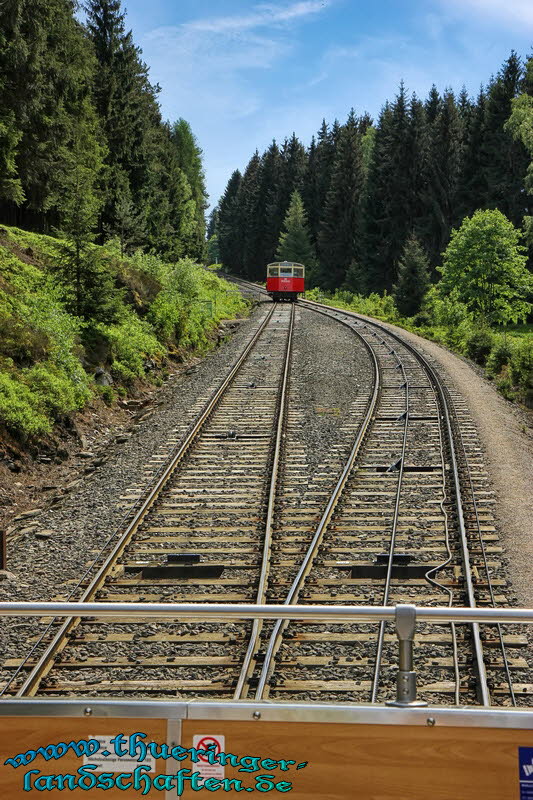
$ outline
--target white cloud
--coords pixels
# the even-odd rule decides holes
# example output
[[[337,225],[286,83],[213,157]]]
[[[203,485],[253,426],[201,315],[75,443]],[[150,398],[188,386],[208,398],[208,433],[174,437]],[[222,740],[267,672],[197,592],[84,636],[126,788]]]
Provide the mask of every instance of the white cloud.
[[[152,30],[144,36],[141,43],[144,58],[150,65],[152,79],[162,86],[160,98],[165,116],[173,120],[181,116],[187,119],[198,136],[205,155],[205,163],[212,200],[216,202],[231,171],[265,138],[267,144],[272,135],[268,121],[272,114],[271,81],[266,71],[276,69],[291,56],[298,46],[299,38],[296,28],[314,20],[338,0],[280,0],[280,2],[251,4],[242,14],[213,16],[193,19],[178,25],[164,26]],[[277,127],[282,128],[281,119]]]
[[[299,19],[324,11],[325,5],[324,0],[304,0],[285,7],[274,5],[257,5],[252,12],[247,15],[221,17],[210,19],[200,19],[185,23],[182,27],[187,30],[217,33],[232,33],[262,27],[269,27]]]
[[[496,21],[506,27],[517,28],[523,32],[524,26],[533,30],[533,0],[484,0],[438,0],[441,6],[449,10],[459,10],[464,17],[464,11],[470,16],[474,16],[477,23],[492,22]]]

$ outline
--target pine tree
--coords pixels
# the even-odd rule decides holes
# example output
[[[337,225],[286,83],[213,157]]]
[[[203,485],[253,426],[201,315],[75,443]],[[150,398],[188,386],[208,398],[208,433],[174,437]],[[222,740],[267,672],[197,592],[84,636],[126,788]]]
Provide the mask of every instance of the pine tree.
[[[0,198],[18,207],[23,203],[25,196],[18,173],[16,162],[17,147],[22,137],[22,133],[17,127],[13,112],[5,111],[0,113]]]
[[[424,239],[433,268],[441,262],[441,255],[447,245],[456,213],[457,197],[462,164],[463,135],[461,118],[452,91],[446,91],[443,96],[439,112],[430,127],[430,134],[427,203],[430,213]]]
[[[47,231],[58,222],[57,205],[59,190],[67,165],[59,156],[72,134],[75,122],[90,91],[94,68],[94,58],[81,26],[74,17],[72,0],[10,0],[0,4],[0,156],[1,173],[0,219],[12,224]]]
[[[398,267],[397,281],[393,288],[393,296],[398,310],[402,316],[414,316],[420,309],[422,301],[430,283],[429,276],[429,260],[415,235],[411,235],[406,241]]]
[[[66,168],[62,183],[61,224],[63,238],[62,251],[60,259],[60,272],[64,282],[67,305],[72,313],[89,321],[111,322],[115,319],[117,295],[110,272],[104,268],[92,246],[95,236],[94,232],[101,203],[96,187],[99,174],[102,170],[105,151],[98,143],[98,122],[91,107],[88,103],[83,116],[75,124],[71,140],[66,143],[64,157]]]
[[[219,264],[219,245],[217,233],[213,233],[209,238],[206,245],[207,264]]]
[[[482,204],[478,203],[478,207],[498,208],[516,225],[520,225],[528,204],[522,193],[523,181],[528,165],[528,157],[522,142],[514,140],[504,126],[511,115],[513,98],[518,97],[523,77],[523,68],[517,54],[512,52],[495,79],[489,87],[486,108],[484,134],[481,147],[482,167],[486,183],[486,196]]]
[[[281,210],[281,197],[283,174],[283,164],[277,144],[274,140],[261,159],[261,166],[258,178],[259,182],[258,200],[256,208],[256,222],[255,229],[252,233],[253,244],[251,242],[250,257],[260,275],[264,274],[265,265],[273,261],[277,247],[284,216]]]
[[[239,209],[239,218],[240,222],[242,247],[241,253],[242,275],[251,279],[257,279],[263,276],[264,265],[255,261],[256,255],[256,226],[260,187],[259,183],[261,172],[261,158],[256,150],[244,172],[237,198],[237,202]]]
[[[486,95],[483,87],[480,88],[476,101],[464,124],[463,139],[463,152],[462,167],[458,186],[455,225],[459,224],[464,217],[472,214],[476,209],[484,204],[487,193],[487,186],[483,167],[482,144],[484,140],[486,119]]]
[[[119,240],[121,255],[123,257],[130,252],[135,245],[140,245],[146,241],[146,221],[142,213],[137,212],[133,204],[129,190],[125,189],[123,193],[118,195],[115,210],[115,224],[111,226],[105,226],[105,233],[111,237],[115,237]]]
[[[307,165],[307,155],[304,147],[293,132],[291,139],[285,140],[281,153],[282,163],[283,161],[279,200],[280,204],[280,215],[284,217],[289,207],[294,190],[301,194]]]
[[[323,288],[332,289],[339,288],[344,284],[348,268],[359,255],[359,221],[360,201],[363,184],[363,174],[361,137],[356,116],[352,108],[346,123],[339,134],[335,162],[319,236],[320,254],[320,265],[318,271],[318,281]]]
[[[324,212],[327,194],[329,189],[335,156],[335,145],[334,138],[324,119],[317,138],[313,138],[308,152],[307,167],[302,190],[302,195],[307,213],[312,242],[317,252],[319,248],[319,231]]]
[[[363,226],[364,246],[362,250],[363,261],[361,271],[366,283],[363,289],[373,291],[390,290],[395,278],[396,265],[400,257],[406,237],[413,226],[417,200],[413,168],[418,165],[418,154],[413,152],[413,132],[411,116],[404,86],[402,85],[393,105],[386,105],[381,113],[376,130],[372,162],[369,172],[363,212]]]
[[[219,211],[218,204],[211,211],[208,219],[207,234],[207,238],[209,239],[217,232]]]
[[[201,260],[205,237],[205,211],[207,207],[207,197],[202,160],[202,152],[188,122],[181,117],[172,127],[172,140],[176,148],[178,165],[187,178],[195,204],[196,216],[195,244],[194,251],[189,254]]]
[[[315,256],[307,223],[307,218],[302,199],[298,191],[294,191],[291,200],[284,222],[283,229],[279,239],[279,243],[275,258],[281,261],[290,261],[303,264],[311,271],[315,264]]]
[[[116,206],[120,196],[129,192],[135,207],[139,212],[143,204],[151,202],[148,193],[151,184],[150,171],[159,167],[153,164],[154,135],[161,123],[157,99],[158,87],[151,86],[148,77],[148,70],[141,58],[141,50],[134,44],[131,31],[126,31],[124,14],[121,10],[120,0],[87,0],[87,26],[98,62],[94,83],[94,97],[108,146],[108,153],[104,175],[103,189],[105,200],[102,210],[101,224],[116,225]]]
[[[218,234],[220,259],[227,270],[236,274],[240,274],[242,253],[242,241],[237,197],[242,178],[241,174],[237,169],[231,176],[219,204],[219,211]]]
[[[430,125],[436,120],[438,114],[441,109],[441,98],[435,84],[433,84],[430,90],[425,106],[426,116],[427,120]]]
[[[185,174],[179,167],[175,144],[172,140],[170,126],[163,125],[151,132],[151,153],[152,165],[147,174],[147,181],[144,188],[142,207],[144,214],[147,246],[169,261],[173,261],[185,256],[197,257],[196,205],[192,196],[192,191]]]

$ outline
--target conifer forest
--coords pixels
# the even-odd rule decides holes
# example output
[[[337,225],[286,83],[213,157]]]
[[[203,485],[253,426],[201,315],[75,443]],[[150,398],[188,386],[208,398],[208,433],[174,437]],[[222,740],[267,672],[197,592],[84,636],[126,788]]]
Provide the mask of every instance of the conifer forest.
[[[425,99],[409,92],[399,77],[397,95],[384,101],[376,120],[355,104],[343,120],[317,120],[318,133],[308,143],[289,130],[284,141],[272,141],[264,153],[255,150],[244,168],[233,170],[221,199],[207,197],[202,147],[186,118],[164,119],[159,99],[160,87],[154,83],[119,0],[4,0],[0,5],[0,425],[11,435],[21,438],[49,433],[58,420],[99,397],[110,405],[170,357],[208,348],[219,319],[244,312],[245,302],[231,294],[222,278],[202,267],[218,263],[229,274],[263,282],[266,264],[278,258],[306,264],[306,287],[314,296],[412,327],[489,366],[507,397],[527,401],[532,392],[530,323],[533,249],[533,61],[513,52],[476,95],[433,87]],[[501,340],[502,326],[514,326],[511,338]]]

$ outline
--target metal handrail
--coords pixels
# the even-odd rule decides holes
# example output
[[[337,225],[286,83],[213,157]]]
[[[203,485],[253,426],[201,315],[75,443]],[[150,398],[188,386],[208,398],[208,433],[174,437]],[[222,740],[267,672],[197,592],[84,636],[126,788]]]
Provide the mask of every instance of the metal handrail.
[[[302,621],[350,623],[356,622],[367,623],[396,620],[397,610],[405,605],[389,606],[278,605],[194,603],[117,603],[95,602],[91,603],[43,602],[0,602],[0,617],[48,616],[61,617],[118,617],[122,619],[157,618],[168,618],[178,621],[194,619],[288,619]],[[492,624],[533,624],[533,608],[507,608],[423,607],[413,606],[416,612],[416,621],[431,624],[440,624],[444,622]]]

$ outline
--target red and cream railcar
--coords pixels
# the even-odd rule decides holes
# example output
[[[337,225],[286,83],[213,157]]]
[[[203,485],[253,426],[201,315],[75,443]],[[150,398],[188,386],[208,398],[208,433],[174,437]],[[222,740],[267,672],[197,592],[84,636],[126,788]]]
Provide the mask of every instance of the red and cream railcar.
[[[304,283],[305,269],[303,265],[299,263],[284,261],[268,264],[267,269],[267,277],[266,286],[268,294],[272,297],[274,301],[287,301],[292,302],[296,300],[299,293],[303,293],[305,288]]]

